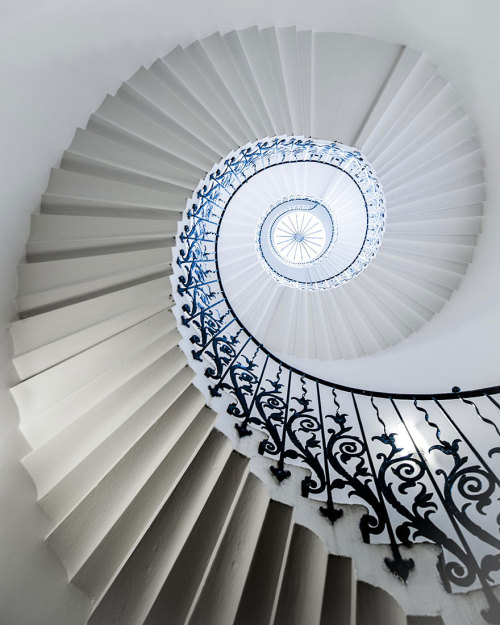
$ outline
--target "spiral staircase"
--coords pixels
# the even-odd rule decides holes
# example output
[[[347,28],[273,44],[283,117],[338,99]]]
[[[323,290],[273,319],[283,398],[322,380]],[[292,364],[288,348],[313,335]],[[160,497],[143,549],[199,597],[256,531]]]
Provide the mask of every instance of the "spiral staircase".
[[[483,163],[476,131],[450,86],[423,54],[404,47],[351,35],[298,31],[294,28],[247,29],[209,37],[173,51],[147,69],[142,67],[99,107],[65,152],[59,168],[52,171],[39,214],[33,214],[25,262],[18,267],[18,320],[12,324],[14,363],[21,382],[11,389],[19,410],[21,430],[32,450],[22,461],[36,485],[39,501],[53,524],[47,540],[63,562],[71,582],[92,599],[91,624],[276,624],[422,625],[498,623],[495,564],[486,587],[474,583],[451,594],[436,569],[440,548],[424,538],[410,546],[384,536],[365,545],[358,530],[367,502],[339,498],[334,504],[344,515],[332,525],[318,511],[317,498],[299,496],[309,466],[285,461],[289,478],[279,484],[270,454],[259,454],[257,442],[266,440],[266,431],[239,438],[227,406],[230,399],[211,395],[205,363],[193,357],[193,330],[182,324],[182,253],[194,206],[210,177],[243,146],[277,137],[312,137],[358,147],[374,167],[385,194],[388,218],[382,244],[374,260],[348,285],[315,293],[283,287],[263,273],[254,250],[255,217],[245,208],[258,200],[270,205],[276,198],[310,191],[311,177],[303,170],[290,170],[250,190],[241,214],[228,215],[222,272],[227,300],[248,334],[282,364],[296,357],[322,360],[328,386],[328,362],[372,353],[398,343],[417,330],[446,304],[471,262],[480,230],[484,194]],[[467,395],[447,394],[441,400],[460,404],[458,422],[490,469],[496,458],[473,435],[491,443],[498,406],[498,388]],[[383,562],[396,549],[402,561],[416,563],[404,584]],[[371,424],[395,398],[369,393],[373,405],[358,404]],[[428,405],[433,395],[414,405],[436,420]],[[334,386],[341,405],[352,390]]]

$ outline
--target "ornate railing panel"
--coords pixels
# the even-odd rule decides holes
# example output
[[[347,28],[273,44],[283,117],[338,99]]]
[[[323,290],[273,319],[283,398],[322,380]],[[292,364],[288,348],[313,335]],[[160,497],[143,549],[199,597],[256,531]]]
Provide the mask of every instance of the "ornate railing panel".
[[[399,578],[406,582],[416,564],[400,550],[417,542],[430,542],[442,547],[437,569],[448,592],[482,588],[490,607],[482,613],[487,622],[500,624],[500,605],[492,589],[500,581],[499,496],[500,431],[497,424],[500,413],[500,387],[464,392],[456,388],[450,393],[431,395],[402,395],[368,391],[337,385],[296,370],[275,357],[243,328],[226,298],[218,274],[217,243],[220,221],[233,192],[252,174],[280,163],[326,158],[315,142],[293,138],[292,142],[274,138],[254,144],[231,156],[209,174],[189,204],[178,245],[179,253],[176,260],[177,292],[181,323],[189,330],[193,359],[204,362],[206,381],[212,397],[227,397],[227,410],[240,437],[246,437],[257,429],[266,434],[257,451],[272,460],[271,472],[280,483],[290,475],[289,464],[308,469],[309,474],[302,482],[302,495],[320,502],[319,511],[332,524],[343,514],[338,504],[359,503],[368,509],[359,526],[364,542],[388,543],[393,554],[384,563]]]

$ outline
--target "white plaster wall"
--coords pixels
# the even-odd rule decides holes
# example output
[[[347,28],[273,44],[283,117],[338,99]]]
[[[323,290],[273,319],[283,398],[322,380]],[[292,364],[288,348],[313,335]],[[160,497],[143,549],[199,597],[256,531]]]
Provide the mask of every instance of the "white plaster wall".
[[[480,129],[488,165],[489,200],[486,209],[485,230],[474,262],[460,289],[445,308],[425,329],[390,351],[351,363],[338,363],[330,373],[341,382],[395,390],[419,390],[448,388],[452,383],[467,387],[498,383],[495,364],[500,345],[497,328],[500,294],[495,268],[499,266],[500,249],[495,240],[500,229],[499,186],[500,85],[497,78],[499,51],[497,28],[500,11],[498,0],[229,0],[65,0],[2,0],[0,7],[0,227],[0,321],[1,325],[0,440],[0,622],[4,625],[70,625],[83,622],[89,605],[68,585],[62,567],[41,543],[49,524],[35,504],[34,488],[18,461],[28,450],[17,430],[17,414],[7,389],[16,381],[10,364],[6,326],[14,317],[15,265],[22,257],[31,213],[37,209],[51,166],[56,166],[77,125],[83,125],[107,92],[113,92],[141,63],[147,65],[178,43],[186,44],[218,29],[223,31],[253,25],[291,25],[356,33],[401,42],[425,51],[456,87]],[[399,357],[404,357],[407,364],[402,369]]]

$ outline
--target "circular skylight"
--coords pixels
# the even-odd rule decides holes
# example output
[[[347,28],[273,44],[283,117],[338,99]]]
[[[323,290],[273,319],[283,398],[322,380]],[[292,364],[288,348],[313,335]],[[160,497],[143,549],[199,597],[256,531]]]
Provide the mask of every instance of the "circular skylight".
[[[285,262],[293,265],[311,263],[317,260],[324,248],[326,237],[326,231],[320,220],[315,216],[304,210],[291,210],[278,218],[272,236],[273,251]]]
[[[258,257],[268,273],[274,277],[287,279],[305,277],[301,272],[313,270],[314,266],[318,266],[333,246],[337,235],[337,226],[332,211],[323,201],[311,196],[293,196],[284,198],[272,204],[260,219],[256,229],[255,242]]]
[[[319,260],[331,245],[334,239],[336,232],[331,212],[321,201],[306,197],[293,197],[282,200],[271,206],[261,221],[257,230],[256,240],[259,247],[265,255],[268,247],[277,259],[288,266],[297,267],[311,266]]]

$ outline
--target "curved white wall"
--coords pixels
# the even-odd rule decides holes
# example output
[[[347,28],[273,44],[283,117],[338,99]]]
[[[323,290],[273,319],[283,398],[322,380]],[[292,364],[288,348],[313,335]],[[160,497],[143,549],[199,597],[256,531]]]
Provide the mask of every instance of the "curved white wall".
[[[3,379],[0,389],[1,483],[0,617],[4,625],[70,625],[83,622],[88,605],[74,589],[66,585],[65,572],[43,544],[44,520],[35,503],[34,489],[18,461],[28,451],[17,430],[17,416],[7,388],[15,382],[5,327],[14,315],[15,265],[22,257],[31,213],[37,209],[51,166],[56,166],[76,127],[84,124],[107,92],[113,92],[141,63],[147,65],[178,43],[184,44],[215,31],[254,25],[296,25],[306,28],[351,32],[406,44],[426,52],[456,88],[479,127],[487,161],[488,200],[483,232],[474,262],[460,288],[445,309],[418,334],[386,352],[354,362],[337,364],[330,374],[340,382],[394,390],[444,390],[457,383],[464,388],[498,383],[495,364],[500,348],[500,334],[497,330],[500,293],[494,268],[499,266],[500,252],[495,235],[500,229],[500,211],[494,210],[500,199],[498,140],[500,136],[500,86],[497,79],[498,40],[497,29],[500,7],[497,0],[482,0],[481,4],[465,0],[352,0],[348,3],[340,0],[214,0],[210,2],[159,0],[74,0],[70,3],[59,0],[5,0],[0,11],[0,123],[2,142],[0,169],[0,225],[3,236],[0,251],[0,317],[4,328],[0,344]],[[404,355],[405,369],[399,365]]]

